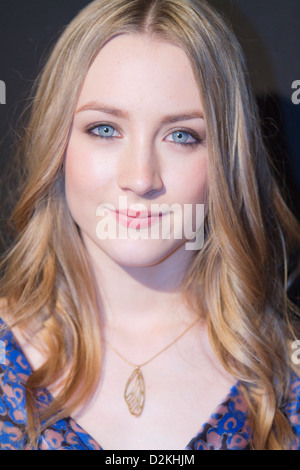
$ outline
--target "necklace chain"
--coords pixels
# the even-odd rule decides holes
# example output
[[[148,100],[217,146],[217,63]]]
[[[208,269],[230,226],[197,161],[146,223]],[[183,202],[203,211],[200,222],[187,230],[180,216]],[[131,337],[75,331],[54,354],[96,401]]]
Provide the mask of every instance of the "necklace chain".
[[[144,362],[141,364],[136,364],[128,360],[106,340],[104,340],[107,345],[121,358],[127,363],[132,366],[136,368],[140,368],[148,364],[149,363],[166,350],[174,344],[182,337],[198,322],[200,318],[199,318],[190,325],[177,337],[170,343],[148,360]]]

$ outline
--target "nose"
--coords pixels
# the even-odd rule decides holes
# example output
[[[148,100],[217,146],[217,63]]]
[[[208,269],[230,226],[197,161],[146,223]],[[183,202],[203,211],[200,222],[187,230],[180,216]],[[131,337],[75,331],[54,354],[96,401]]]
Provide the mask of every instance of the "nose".
[[[140,196],[149,196],[162,190],[163,186],[158,156],[152,144],[146,144],[142,141],[133,143],[124,152],[120,159],[118,169],[118,186],[124,191],[130,191],[135,193]]]

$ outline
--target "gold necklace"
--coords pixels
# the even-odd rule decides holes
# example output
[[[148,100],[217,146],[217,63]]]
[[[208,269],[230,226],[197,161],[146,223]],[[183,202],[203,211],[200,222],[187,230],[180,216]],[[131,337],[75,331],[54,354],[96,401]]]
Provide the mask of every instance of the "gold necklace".
[[[145,382],[144,377],[142,373],[141,368],[149,363],[178,341],[182,337],[200,320],[198,318],[177,337],[170,343],[148,360],[140,364],[135,364],[128,360],[118,351],[106,340],[104,340],[107,345],[122,359],[130,365],[134,367],[134,369],[126,383],[124,394],[124,398],[130,412],[133,416],[138,417],[142,414],[144,408],[145,400]]]

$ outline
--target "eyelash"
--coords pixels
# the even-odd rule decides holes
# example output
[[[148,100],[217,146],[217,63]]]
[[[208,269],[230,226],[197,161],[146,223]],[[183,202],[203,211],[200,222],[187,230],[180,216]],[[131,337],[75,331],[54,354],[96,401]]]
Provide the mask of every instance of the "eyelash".
[[[204,142],[204,138],[203,140],[195,131],[188,129],[184,129],[180,128],[171,132],[168,136],[177,133],[181,132],[190,136],[196,141],[192,142],[181,142],[183,143],[173,141],[170,143],[177,145],[191,148],[200,144]],[[114,126],[108,123],[98,123],[100,124],[93,125],[93,126],[86,129],[86,132],[92,137],[100,139],[111,140],[117,139],[120,137],[114,136],[109,136],[105,137],[100,135],[98,135],[92,132],[93,131],[98,128],[104,126],[106,126],[116,130]]]

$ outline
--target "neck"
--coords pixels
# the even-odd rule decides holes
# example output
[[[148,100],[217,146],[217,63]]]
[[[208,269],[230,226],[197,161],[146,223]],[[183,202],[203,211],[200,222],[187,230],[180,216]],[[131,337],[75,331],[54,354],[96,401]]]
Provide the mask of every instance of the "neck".
[[[152,329],[165,328],[176,322],[182,326],[188,325],[196,316],[190,312],[185,302],[181,289],[181,285],[191,260],[192,255],[183,246],[173,254],[156,264],[149,266],[122,266],[116,262],[104,252],[94,245],[90,238],[83,241],[88,251],[101,301],[100,309],[107,329],[117,329],[143,332],[148,332]]]

